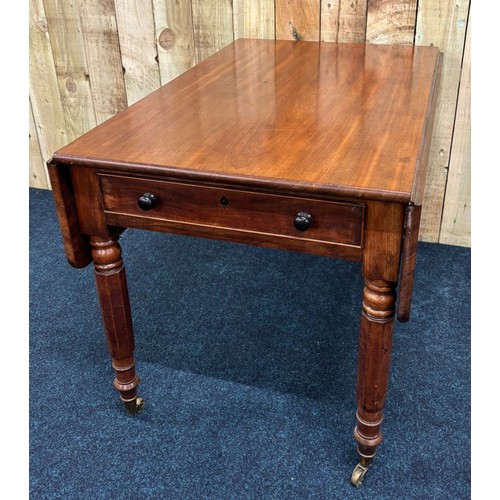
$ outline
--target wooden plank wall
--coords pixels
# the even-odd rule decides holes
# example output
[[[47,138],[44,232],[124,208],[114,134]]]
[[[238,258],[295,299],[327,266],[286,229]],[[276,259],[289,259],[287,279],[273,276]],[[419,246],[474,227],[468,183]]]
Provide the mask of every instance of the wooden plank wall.
[[[470,246],[470,25],[469,20],[470,0],[175,0],[30,0],[30,94],[29,109],[30,187],[50,188],[44,163],[55,150],[177,76],[239,37],[274,39],[335,41],[343,43],[363,43],[436,45],[444,52],[443,75],[439,89],[435,128],[431,145],[428,179],[421,224],[421,240]]]

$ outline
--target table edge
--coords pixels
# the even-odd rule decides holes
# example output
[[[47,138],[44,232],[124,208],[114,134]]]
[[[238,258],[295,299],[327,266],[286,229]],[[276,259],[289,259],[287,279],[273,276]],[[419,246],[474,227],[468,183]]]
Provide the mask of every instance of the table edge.
[[[409,201],[418,206],[422,206],[424,199],[427,173],[429,160],[430,144],[432,137],[434,122],[434,118],[437,106],[437,102],[444,55],[441,51],[437,50],[434,70],[426,112],[421,134],[421,139],[415,167],[411,191],[411,196]]]
[[[266,177],[258,177],[241,174],[234,175],[205,170],[201,171],[193,169],[137,163],[121,162],[88,157],[65,155],[54,153],[51,162],[61,165],[85,167],[105,170],[110,173],[129,173],[143,175],[148,175],[167,180],[189,182],[201,182],[205,184],[243,189],[247,189],[271,191],[282,194],[293,194],[302,193],[310,195],[316,194],[321,196],[344,197],[359,199],[403,203],[408,204],[411,200],[411,192],[391,191],[321,183],[307,183],[286,179]]]

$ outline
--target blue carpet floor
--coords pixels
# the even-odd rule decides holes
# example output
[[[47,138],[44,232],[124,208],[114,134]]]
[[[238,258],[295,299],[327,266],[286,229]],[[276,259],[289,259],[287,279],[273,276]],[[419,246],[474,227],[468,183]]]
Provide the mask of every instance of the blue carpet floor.
[[[113,375],[102,330],[92,268],[76,270],[67,265],[50,191],[31,189],[30,194],[30,490],[32,499],[365,499],[470,499],[470,249],[420,243],[411,322],[396,325],[383,443],[361,489],[350,486],[350,474],[357,460],[353,436],[358,329],[362,287],[360,264],[289,252],[133,230],[126,231],[121,239],[127,271],[136,337],[136,356],[146,410],[136,418],[127,417],[112,386]]]

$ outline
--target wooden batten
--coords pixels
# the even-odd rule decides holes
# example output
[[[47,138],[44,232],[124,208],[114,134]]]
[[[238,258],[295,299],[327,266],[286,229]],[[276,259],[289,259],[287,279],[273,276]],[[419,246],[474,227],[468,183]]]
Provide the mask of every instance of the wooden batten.
[[[368,2],[366,32],[366,43],[372,43],[395,44],[413,44],[416,19],[417,0],[399,0],[395,2],[391,0],[372,0]]]
[[[234,36],[235,39],[242,38],[275,39],[275,11],[274,0],[236,0],[233,2]]]
[[[103,2],[99,0],[81,0],[80,5],[80,16],[85,49],[97,123],[103,122],[127,106],[127,99],[118,33],[117,29],[114,2]]]
[[[424,241],[437,242],[439,238],[445,191],[452,145],[453,127],[457,105],[458,92],[460,81],[462,61],[470,0],[463,0],[440,2],[433,0],[420,0],[418,8],[415,41],[416,45],[433,45],[439,47],[440,51],[444,53],[442,75],[438,95],[435,124],[430,148],[429,163],[425,190],[426,194],[422,212],[420,235]],[[470,141],[470,130],[467,134]]]
[[[470,20],[469,16],[465,49],[462,67],[460,86],[449,167],[442,223],[440,231],[440,243],[464,246],[470,246],[471,238],[471,142],[470,138],[471,122],[471,49]]]
[[[153,0],[153,9],[155,29],[155,37],[157,48],[161,83],[162,85],[167,83],[192,67],[196,64],[193,27],[193,20],[190,0],[181,0],[177,2],[173,2],[166,0]]]
[[[59,93],[53,53],[45,10],[42,0],[30,0],[29,35],[30,56],[29,61],[30,83],[30,98],[35,126],[42,158],[44,162],[50,159],[53,152],[69,142],[62,104]],[[44,173],[48,186],[50,181],[44,166]]]
[[[153,16],[153,7],[151,3],[140,0],[115,0],[116,17],[119,39],[121,59],[124,70],[124,78],[128,105],[132,104],[154,91],[160,86],[160,75],[157,57],[157,48],[155,42],[155,32]]]
[[[89,78],[89,69],[86,56],[78,2],[61,2],[57,0],[44,0],[44,4],[51,44],[62,110],[67,128],[67,142],[74,140],[97,125],[94,107],[93,96]]]
[[[351,2],[343,2],[340,0],[327,1],[321,2],[321,40],[326,41],[344,43],[364,43],[366,38],[366,30],[367,0],[355,0]]]
[[[232,2],[228,2],[225,0],[212,0],[208,2],[205,0],[192,0],[193,27],[196,62],[198,63],[230,44],[234,39]]]
[[[316,0],[276,0],[276,39],[291,40],[318,41],[320,38],[320,3]]]
[[[29,118],[29,164],[30,186],[38,188],[46,189],[48,188],[47,179],[45,172],[45,163],[42,158],[38,136],[35,125],[31,103],[30,101]]]

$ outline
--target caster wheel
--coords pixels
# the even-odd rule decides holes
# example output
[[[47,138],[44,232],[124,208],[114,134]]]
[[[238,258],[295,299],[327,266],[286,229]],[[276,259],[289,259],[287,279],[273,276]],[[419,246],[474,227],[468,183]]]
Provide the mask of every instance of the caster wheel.
[[[355,466],[355,467],[352,473],[351,480],[351,484],[356,487],[362,486],[361,485],[368,470],[368,466],[365,466],[359,463]]]
[[[137,398],[131,401],[125,402],[124,404],[127,411],[130,416],[133,416],[139,413],[143,410],[144,404],[144,399],[139,397],[137,397]]]

